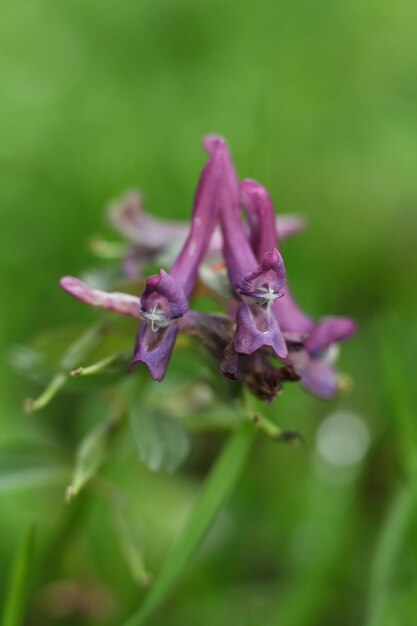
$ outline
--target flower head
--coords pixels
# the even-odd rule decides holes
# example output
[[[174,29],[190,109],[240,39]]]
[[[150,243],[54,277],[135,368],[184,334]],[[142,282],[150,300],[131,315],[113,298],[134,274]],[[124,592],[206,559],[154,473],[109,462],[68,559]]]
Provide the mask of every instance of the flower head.
[[[282,297],[274,303],[274,312],[276,319],[286,336],[290,347],[287,361],[300,375],[302,384],[313,393],[321,397],[330,397],[338,390],[339,382],[338,376],[332,365],[333,346],[356,333],[356,323],[351,318],[330,316],[323,318],[319,323],[315,322],[300,309],[294,301],[286,284],[283,289]],[[251,229],[253,246],[258,258],[261,258],[272,242],[276,241],[275,222],[275,213],[273,205],[267,190],[254,180],[244,180],[241,185],[241,193]]]
[[[224,255],[231,284],[235,292],[241,300],[236,317],[236,332],[234,342],[235,350],[239,353],[250,354],[262,347],[271,347],[277,356],[283,358],[287,357],[287,347],[281,331],[272,311],[272,304],[280,295],[285,282],[285,267],[281,256],[274,243],[264,253],[258,260],[250,243],[241,218],[240,211],[239,185],[234,167],[227,149],[224,149],[223,156],[222,206],[220,216],[224,242]]]
[[[210,155],[201,175],[195,198],[190,232],[180,253],[173,265],[169,274],[163,270],[158,274],[148,278],[141,300],[141,313],[146,322],[139,328],[131,369],[138,362],[146,363],[154,379],[161,380],[165,374],[176,339],[178,328],[175,322],[189,310],[188,302],[197,279],[199,267],[207,251],[216,222],[218,206],[218,195],[220,187],[221,165],[221,154],[225,143],[219,138],[208,138],[204,144]]]
[[[164,372],[161,365],[172,352],[178,332],[197,338],[218,361],[222,361],[221,371],[227,378],[238,379],[263,401],[270,402],[281,392],[284,381],[297,380],[293,372],[285,367],[277,368],[271,364],[266,353],[262,351],[249,355],[240,355],[234,350],[231,342],[234,331],[234,320],[226,315],[187,311],[175,324],[162,329],[165,338],[157,344],[152,342],[157,334],[147,333],[140,339],[149,342],[146,346],[152,358],[149,362],[156,376],[163,376]],[[141,320],[141,301],[137,296],[119,292],[107,292],[89,287],[86,283],[73,277],[64,277],[60,282],[63,289],[72,296],[89,305]],[[146,325],[141,326],[146,329]]]
[[[293,299],[286,283],[286,271],[279,249],[279,240],[299,230],[304,223],[298,218],[277,218],[268,192],[261,184],[249,179],[239,183],[227,145],[221,137],[209,134],[202,143],[210,156],[203,169],[195,195],[190,229],[186,231],[184,224],[153,219],[144,213],[139,194],[129,194],[110,213],[112,223],[133,244],[123,261],[128,274],[135,275],[135,264],[158,259],[182,245],[169,270],[161,270],[147,279],[141,298],[118,292],[107,292],[92,288],[76,278],[66,277],[61,280],[62,287],[73,296],[86,303],[141,320],[130,370],[139,362],[146,364],[154,380],[163,380],[179,331],[197,337],[220,362],[220,371],[227,377],[240,380],[262,399],[270,401],[280,392],[284,381],[301,379],[302,385],[320,397],[329,397],[338,390],[339,378],[333,364],[338,344],[356,333],[356,325],[350,318],[328,316],[317,322],[303,312]],[[221,287],[222,296],[229,299],[228,316],[190,311],[189,304],[204,258],[209,254],[216,258],[223,252],[225,263],[216,261],[212,271],[202,271],[201,276],[209,286]],[[279,367],[270,359],[273,355],[284,362]],[[247,222],[242,221],[241,206],[246,211]],[[230,285],[221,283],[228,278]]]

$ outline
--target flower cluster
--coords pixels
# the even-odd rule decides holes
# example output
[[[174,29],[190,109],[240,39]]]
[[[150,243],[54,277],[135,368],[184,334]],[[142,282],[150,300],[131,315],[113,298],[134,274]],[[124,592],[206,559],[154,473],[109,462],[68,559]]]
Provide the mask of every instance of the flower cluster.
[[[339,387],[339,377],[333,365],[335,347],[356,332],[356,324],[350,318],[330,316],[316,322],[300,310],[290,293],[283,259],[279,249],[280,240],[300,230],[304,224],[299,218],[285,216],[277,219],[271,199],[266,189],[254,180],[239,181],[227,144],[219,136],[207,136],[202,143],[208,154],[196,191],[190,228],[179,222],[165,222],[151,218],[142,209],[140,196],[131,194],[119,205],[112,208],[110,214],[112,223],[132,244],[124,259],[126,276],[139,276],[148,260],[165,258],[177,248],[179,252],[168,271],[161,269],[159,273],[148,278],[140,298],[125,293],[107,292],[91,288],[77,278],[65,277],[60,283],[68,293],[84,302],[141,320],[130,369],[138,363],[146,364],[154,380],[163,380],[179,331],[197,337],[219,361],[220,372],[227,377],[240,380],[262,399],[269,401],[275,397],[286,380],[300,380],[302,385],[317,396],[327,398],[335,394]],[[199,278],[228,297],[227,314],[203,313],[190,310],[190,300]]]

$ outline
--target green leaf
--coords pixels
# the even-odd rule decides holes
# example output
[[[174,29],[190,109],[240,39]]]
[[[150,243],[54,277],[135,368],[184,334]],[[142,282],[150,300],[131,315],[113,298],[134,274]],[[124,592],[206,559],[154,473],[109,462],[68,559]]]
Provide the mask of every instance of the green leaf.
[[[76,462],[72,482],[68,487],[66,493],[66,497],[68,501],[72,500],[95,474],[105,461],[107,456],[110,440],[120,422],[120,415],[113,415],[101,423],[85,436],[78,447],[76,455]]]
[[[103,324],[97,324],[84,332],[71,343],[63,354],[58,365],[58,371],[53,377],[45,389],[37,399],[27,398],[24,404],[26,412],[38,410],[45,407],[55,396],[62,388],[68,380],[70,371],[77,367],[95,351],[99,344],[104,328]]]
[[[372,564],[370,586],[368,600],[368,618],[366,622],[367,626],[379,626],[382,622],[390,601],[391,583],[400,552],[404,545],[406,538],[416,514],[417,494],[417,486],[413,489],[401,486],[395,495],[388,510],[379,535]]]
[[[80,345],[79,343],[81,338],[91,338],[91,331],[94,335],[98,325],[91,328],[79,327],[73,327],[55,328],[40,332],[30,341],[28,345],[20,346],[16,346],[12,351],[10,356],[12,365],[21,373],[33,380],[44,380],[46,375],[48,377],[58,372],[65,372],[65,367],[63,367],[63,361],[68,354],[71,359],[74,348]]]
[[[27,378],[44,384],[55,374],[62,371],[62,365],[63,355],[69,352],[71,346],[76,345],[79,339],[86,331],[85,327],[53,328],[38,334],[25,346],[18,345],[14,347],[9,355],[12,366]],[[132,335],[135,331],[135,324],[129,325],[127,320],[113,316],[106,318],[106,326],[101,328],[100,342],[93,348],[90,355],[81,355],[81,358],[77,358],[74,367],[66,368],[65,373],[79,366],[87,366],[117,353],[131,350]]]
[[[113,381],[126,374],[131,346],[131,332],[127,332],[120,324],[117,318],[111,318],[111,325],[107,318],[87,329],[71,328],[49,330],[36,336],[28,346],[17,346],[11,352],[10,357],[11,363],[21,374],[45,387],[37,399],[27,398],[24,404],[25,411],[29,412],[43,408],[64,388],[69,391],[81,391],[108,386],[110,375]]]
[[[129,409],[129,416],[135,443],[141,460],[153,470],[165,469],[171,471],[178,467],[187,455],[189,448],[189,442],[187,434],[183,426],[175,419],[167,416],[160,407],[146,405],[142,397],[131,398]]]
[[[33,524],[27,532],[20,545],[15,555],[12,565],[8,588],[6,592],[4,609],[3,613],[2,626],[19,626],[23,623],[25,610],[27,599],[31,565],[33,554],[35,535],[35,527]]]
[[[127,517],[125,509],[120,503],[112,508],[115,532],[120,545],[121,550],[134,580],[140,587],[147,587],[150,583],[152,579],[152,575],[147,570],[144,561],[142,553],[139,548],[139,543],[133,531],[133,527]]]
[[[255,433],[255,429],[246,425],[233,435],[216,462],[197,497],[186,525],[174,546],[154,584],[148,593],[142,606],[123,626],[141,626],[164,600],[172,590],[201,542],[214,518],[236,484],[246,461]]]
[[[405,359],[398,356],[398,348],[390,337],[390,332],[381,333],[384,338],[381,350],[381,359],[383,382],[387,403],[391,411],[403,452],[400,460],[404,465],[407,472],[414,478],[417,474],[417,421],[415,417],[414,403],[411,395],[413,388],[411,375],[404,363]]]
[[[66,327],[50,329],[37,334],[27,345],[17,345],[11,350],[10,358],[12,366],[22,374],[32,380],[43,381],[58,371],[60,360],[63,354],[74,341],[80,336],[83,331],[83,327]]]
[[[397,345],[392,341],[390,331],[380,333],[383,338],[381,355],[383,386],[401,444],[399,447],[401,451],[400,459],[406,471],[407,480],[399,485],[388,508],[378,536],[372,563],[368,600],[366,625],[371,626],[380,626],[387,613],[387,607],[392,606],[392,581],[399,563],[401,551],[405,546],[413,524],[416,518],[417,506],[417,431],[413,401],[414,388],[411,383],[410,372],[406,365],[405,353],[399,352]],[[415,345],[413,335],[406,338],[408,345]]]
[[[69,372],[80,364],[80,363],[91,355],[100,343],[102,334],[104,330],[104,325],[100,323],[89,328],[72,343],[64,353],[60,361],[60,369],[65,373]]]
[[[0,447],[0,494],[14,492],[24,489],[63,484],[68,480],[69,469],[61,451],[55,448],[38,441],[31,442],[15,442]]]

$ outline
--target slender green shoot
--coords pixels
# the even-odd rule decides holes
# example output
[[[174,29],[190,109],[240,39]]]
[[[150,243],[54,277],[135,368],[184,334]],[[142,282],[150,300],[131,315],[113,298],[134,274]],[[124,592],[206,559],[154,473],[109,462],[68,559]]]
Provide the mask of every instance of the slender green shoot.
[[[167,597],[183,573],[201,542],[219,510],[224,503],[237,482],[245,464],[256,430],[252,427],[245,425],[233,435],[213,467],[194,503],[190,516],[180,536],[174,545],[160,573],[139,610],[126,621],[122,626],[142,626],[157,608]]]

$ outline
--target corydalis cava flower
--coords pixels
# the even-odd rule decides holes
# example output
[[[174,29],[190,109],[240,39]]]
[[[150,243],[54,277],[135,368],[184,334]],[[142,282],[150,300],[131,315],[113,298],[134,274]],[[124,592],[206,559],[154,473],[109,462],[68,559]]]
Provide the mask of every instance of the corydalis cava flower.
[[[161,268],[160,274],[148,278],[145,289],[141,297],[141,313],[145,320],[139,330],[131,368],[138,362],[146,363],[154,379],[160,380],[164,377],[176,339],[178,328],[176,321],[188,311],[188,302],[197,279],[199,267],[207,251],[217,218],[218,203],[217,197],[221,188],[221,159],[225,146],[221,138],[209,137],[203,142],[210,155],[209,160],[202,172],[195,196],[191,227],[188,237],[169,274]]]
[[[329,316],[316,323],[299,308],[292,297],[287,283],[283,289],[283,297],[274,303],[274,314],[281,328],[286,335],[288,344],[290,348],[287,361],[300,376],[302,384],[313,393],[322,397],[329,397],[335,394],[339,385],[339,378],[333,366],[336,345],[352,336],[356,331],[356,323],[349,318]],[[273,242],[277,246],[277,236],[275,228],[275,212],[268,191],[254,180],[244,180],[241,185],[242,200],[248,216],[248,221],[251,227],[251,239],[256,255],[260,258]]]
[[[272,304],[280,295],[285,282],[285,268],[282,258],[275,245],[264,251],[263,257],[257,260],[244,228],[240,213],[239,186],[235,170],[227,148],[223,152],[223,172],[220,218],[224,241],[224,255],[232,288],[241,300],[236,313],[236,331],[234,345],[236,352],[249,355],[264,346],[271,347],[278,357],[285,358],[288,352],[284,338],[272,310]]]
[[[298,379],[293,370],[285,366],[281,367],[276,367],[270,363],[267,352],[260,350],[250,355],[240,355],[237,362],[235,350],[231,350],[235,324],[233,319],[227,315],[187,311],[181,318],[176,319],[177,331],[195,338],[202,343],[205,347],[222,365],[225,375],[230,378],[237,378],[255,394],[261,399],[267,402],[272,401],[281,390],[284,382]],[[106,292],[102,290],[92,288],[82,281],[76,278],[68,276],[61,279],[60,283],[63,289],[69,294],[80,301],[97,308],[102,308],[120,315],[142,320],[140,299],[134,295],[118,292]]]
[[[280,391],[283,381],[301,379],[303,385],[318,396],[329,397],[338,389],[338,377],[330,361],[335,344],[351,336],[357,330],[354,322],[348,318],[325,317],[318,324],[299,309],[292,298],[285,280],[285,267],[280,253],[277,232],[285,236],[301,228],[302,220],[287,218],[284,222],[277,219],[267,191],[258,182],[247,180],[239,184],[227,146],[219,136],[207,136],[203,143],[210,157],[202,172],[195,197],[191,226],[180,253],[169,271],[163,270],[148,279],[140,299],[130,294],[97,290],[72,277],[62,279],[61,284],[66,291],[81,301],[141,320],[131,368],[139,361],[147,365],[154,379],[161,380],[165,373],[179,331],[197,337],[221,363],[221,372],[229,377],[238,378],[262,399],[271,400]],[[227,316],[189,311],[189,303],[205,256],[218,260],[221,247],[231,289],[225,293],[236,294],[229,302]],[[182,226],[143,216],[138,203],[118,211],[114,222],[127,239],[137,244],[147,240],[157,254],[171,246],[173,239],[180,242]],[[280,366],[275,365],[269,358],[273,355],[282,361]],[[241,220],[241,206],[246,210],[247,224]]]

